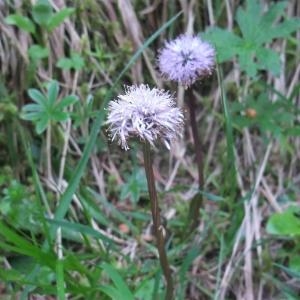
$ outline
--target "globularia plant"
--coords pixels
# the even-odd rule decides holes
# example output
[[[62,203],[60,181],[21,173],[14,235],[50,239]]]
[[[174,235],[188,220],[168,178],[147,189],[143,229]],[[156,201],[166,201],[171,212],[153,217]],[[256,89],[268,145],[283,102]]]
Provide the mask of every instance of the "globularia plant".
[[[165,238],[164,234],[165,230],[160,221],[160,217],[159,208],[151,159],[150,146],[153,146],[156,141],[161,140],[169,150],[171,141],[181,135],[183,124],[183,115],[180,109],[176,107],[176,103],[174,99],[168,92],[147,86],[143,85],[127,87],[125,94],[119,95],[117,99],[110,102],[108,106],[108,115],[107,122],[109,125],[109,129],[112,140],[118,139],[119,144],[126,150],[129,150],[128,141],[129,138],[139,138],[143,143],[144,163],[150,198],[153,223],[160,263],[166,280],[166,292],[165,299],[173,299],[173,283],[172,276],[165,248]]]
[[[165,47],[160,50],[158,58],[159,67],[162,75],[167,79],[172,81],[176,81],[186,87],[190,87],[198,79],[211,74],[215,64],[215,50],[209,43],[201,40],[198,36],[186,35],[181,35],[175,39],[165,43]]]
[[[187,104],[189,108],[190,118],[195,150],[198,173],[198,181],[199,189],[203,189],[204,182],[203,173],[203,162],[202,143],[197,126],[196,117],[196,101],[191,87],[196,81],[211,74],[215,64],[215,50],[209,43],[202,40],[197,36],[185,34],[165,43],[164,47],[159,51],[158,62],[159,68],[162,76],[168,80],[175,81],[187,88],[187,95],[188,97]],[[202,197],[200,193],[191,201],[190,212],[192,223],[192,228],[196,227],[198,223],[200,205],[201,207]]]

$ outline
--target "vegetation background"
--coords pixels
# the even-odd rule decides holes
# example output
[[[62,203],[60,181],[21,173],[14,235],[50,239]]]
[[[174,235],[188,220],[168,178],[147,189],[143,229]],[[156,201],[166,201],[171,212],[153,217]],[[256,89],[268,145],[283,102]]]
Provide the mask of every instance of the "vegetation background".
[[[198,100],[197,116],[205,155],[205,185],[201,191],[204,197],[199,226],[193,233],[187,229],[189,203],[197,191],[197,176],[190,128],[186,126],[184,137],[173,145],[170,155],[160,145],[154,150],[154,165],[162,215],[167,231],[167,247],[174,278],[176,299],[300,299],[300,260],[299,256],[300,216],[299,199],[300,163],[299,89],[300,59],[300,1],[236,0],[197,1],[99,0],[75,1],[59,0],[1,0],[0,5],[0,266],[0,299],[163,299],[164,283],[151,230],[150,209],[141,151],[138,143],[132,143],[130,151],[125,152],[109,140],[106,133],[105,118],[107,102],[123,91],[123,85],[143,83],[171,90],[177,97],[178,105],[185,109],[184,88],[162,80],[157,69],[156,55],[165,42],[185,32],[198,34],[216,47],[218,65],[212,77],[198,82],[194,89]]]

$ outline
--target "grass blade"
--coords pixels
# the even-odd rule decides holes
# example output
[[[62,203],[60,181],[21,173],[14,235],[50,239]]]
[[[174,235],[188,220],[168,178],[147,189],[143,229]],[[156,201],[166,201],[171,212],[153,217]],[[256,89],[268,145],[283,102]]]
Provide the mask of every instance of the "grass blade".
[[[60,259],[58,259],[56,265],[56,270],[57,288],[57,296],[59,300],[65,300],[65,290],[64,273],[64,268],[63,261]]]
[[[134,296],[133,295],[126,284],[123,279],[119,274],[112,266],[107,263],[103,263],[102,266],[103,270],[106,272],[113,282],[116,287],[118,292],[122,295],[122,299],[125,300],[134,300]]]

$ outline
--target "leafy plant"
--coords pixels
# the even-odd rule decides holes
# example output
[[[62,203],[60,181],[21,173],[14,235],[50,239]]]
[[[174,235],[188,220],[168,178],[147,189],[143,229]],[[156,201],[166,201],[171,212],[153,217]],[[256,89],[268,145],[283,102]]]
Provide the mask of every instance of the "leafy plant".
[[[133,171],[133,172],[126,182],[122,187],[120,196],[121,200],[123,200],[128,197],[131,201],[133,203],[137,203],[141,195],[141,193],[147,192],[147,183],[145,173],[143,169],[139,168],[139,169]]]
[[[280,261],[277,263],[273,263],[273,265],[279,268],[291,277],[298,279],[300,278],[300,269],[299,248],[299,244],[298,242],[300,234],[300,211],[299,207],[295,205],[292,205],[284,211],[279,213],[275,213],[270,216],[267,222],[266,228],[266,232],[282,240],[283,245],[279,251],[278,249],[277,259]],[[284,247],[284,241],[287,240],[286,245]]]
[[[94,98],[90,93],[89,95],[87,95],[86,99],[87,100],[82,103],[77,102],[74,107],[75,107],[74,111],[71,116],[74,121],[72,125],[76,128],[93,118],[96,117],[98,112],[93,108]]]
[[[47,91],[46,95],[40,91],[36,89],[29,89],[28,94],[35,103],[31,103],[24,106],[23,108],[21,117],[25,120],[32,121],[35,125],[37,134],[41,134],[51,122],[61,122],[66,121],[69,117],[69,113],[64,110],[69,106],[73,104],[79,99],[74,95],[69,95],[58,101],[59,87],[57,81],[53,81],[48,84]]]
[[[53,9],[49,1],[47,0],[38,0],[34,6],[33,5],[32,15],[35,22],[46,29],[46,30],[51,31],[53,30],[61,24],[68,17],[74,12],[74,8],[64,8],[59,11],[60,12],[54,13],[53,14]]]
[[[295,206],[291,206],[283,212],[281,213],[276,213],[271,216],[268,220],[266,228],[267,232],[270,234],[285,236],[299,236],[300,234],[300,211],[299,207]]]
[[[35,33],[35,26],[33,22],[27,17],[21,15],[15,14],[11,14],[5,18],[5,22],[10,25],[14,25],[23,30],[29,33]]]
[[[23,30],[29,33],[36,33],[36,27],[35,23],[44,28],[49,32],[53,31],[56,28],[61,24],[74,12],[74,8],[64,8],[57,12],[58,13],[53,13],[53,8],[48,0],[38,0],[32,9],[32,15],[34,22],[30,19],[25,16],[18,14],[12,14],[6,17],[5,20],[7,24],[14,25]]]
[[[39,46],[41,45],[33,45],[28,49],[28,53],[33,62],[35,62],[41,59],[46,58],[49,56],[49,49],[45,47]]]
[[[259,128],[263,132],[270,132],[275,137],[280,137],[283,135],[288,135],[296,132],[300,133],[300,127],[294,125],[297,117],[298,109],[292,102],[285,98],[281,98],[274,102],[270,101],[267,93],[261,93],[258,97],[249,96],[242,103],[238,102],[231,103],[231,111],[233,118],[233,125],[239,128],[248,127],[253,128]]]
[[[246,0],[246,8],[239,7],[235,18],[239,28],[239,34],[217,27],[208,29],[203,36],[214,44],[217,50],[218,60],[221,63],[229,60],[236,56],[240,66],[241,70],[246,72],[250,77],[255,77],[259,69],[269,71],[275,75],[279,75],[280,71],[280,58],[278,53],[272,49],[267,47],[267,44],[278,38],[287,38],[293,32],[300,28],[300,18],[284,19],[284,14],[287,3],[282,1],[270,5],[269,9],[263,13],[262,4],[257,0]]]
[[[0,214],[8,221],[13,224],[17,227],[24,229],[29,229],[33,232],[38,231],[41,225],[40,222],[40,216],[37,204],[37,200],[34,195],[32,196],[27,188],[19,182],[14,179],[7,187],[3,189],[2,194],[0,194]]]
[[[84,60],[80,54],[78,53],[72,52],[70,58],[60,58],[56,65],[60,68],[66,70],[70,69],[81,70],[84,66]]]

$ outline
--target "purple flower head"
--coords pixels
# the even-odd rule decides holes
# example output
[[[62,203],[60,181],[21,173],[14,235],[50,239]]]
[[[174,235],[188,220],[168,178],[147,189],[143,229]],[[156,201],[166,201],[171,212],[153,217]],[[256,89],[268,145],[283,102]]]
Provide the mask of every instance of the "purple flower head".
[[[208,42],[202,41],[199,37],[185,34],[180,36],[173,40],[165,43],[165,47],[160,50],[158,60],[159,67],[162,74],[165,77],[169,80],[176,81],[186,86],[192,85],[197,79],[211,74],[215,64],[215,50]]]
[[[138,137],[143,140],[148,141],[152,146],[157,139],[161,139],[169,150],[170,148],[170,141],[181,135],[183,124],[183,115],[180,109],[176,107],[174,98],[167,92],[156,88],[150,89],[148,85],[143,84],[139,86],[131,86],[126,88],[124,95],[119,95],[117,99],[110,102],[108,106],[108,115],[107,122],[112,140],[117,138],[121,147],[127,150],[129,149],[127,141],[129,137]]]

